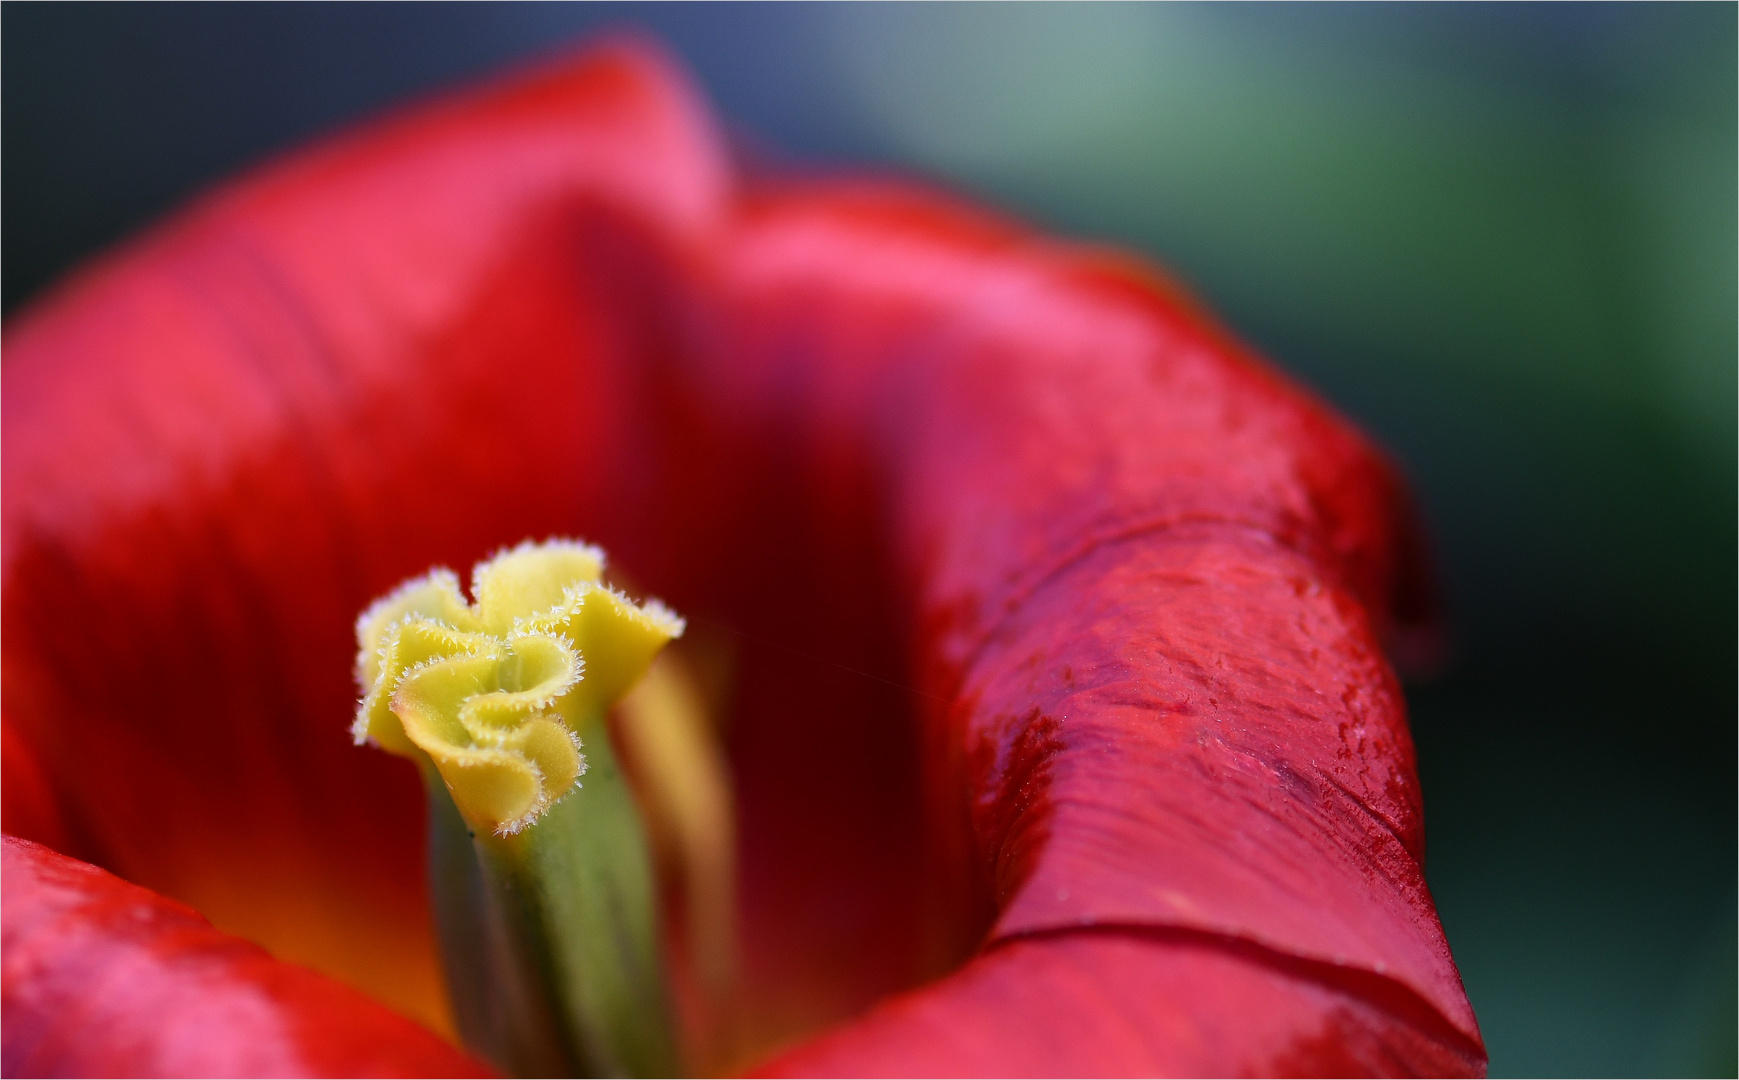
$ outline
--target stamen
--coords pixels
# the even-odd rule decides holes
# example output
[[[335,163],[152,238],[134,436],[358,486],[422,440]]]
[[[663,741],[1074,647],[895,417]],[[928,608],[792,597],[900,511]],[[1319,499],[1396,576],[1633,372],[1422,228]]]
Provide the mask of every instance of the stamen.
[[[553,540],[503,550],[472,571],[474,603],[467,603],[455,574],[442,568],[405,583],[371,606],[357,621],[357,676],[364,692],[351,733],[358,742],[369,741],[392,753],[432,763],[471,827],[505,836],[529,827],[578,784],[587,767],[577,734],[583,717],[599,715],[639,679],[662,646],[683,632],[683,622],[656,600],[640,606],[598,580],[605,561],[600,549],[574,541]]]

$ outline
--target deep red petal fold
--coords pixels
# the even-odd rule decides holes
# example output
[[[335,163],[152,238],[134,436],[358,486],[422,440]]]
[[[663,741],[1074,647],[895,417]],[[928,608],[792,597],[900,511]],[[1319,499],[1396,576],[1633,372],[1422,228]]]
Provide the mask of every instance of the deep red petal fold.
[[[1421,801],[1401,697],[1379,643],[1421,625],[1426,586],[1401,484],[1358,433],[1243,349],[1163,280],[1129,260],[1051,242],[932,194],[877,184],[806,184],[739,196],[692,95],[657,60],[619,48],[344,136],[231,186],[77,280],[8,328],[3,405],[7,777],[31,789],[5,807],[39,835],[434,1023],[414,781],[400,764],[347,747],[349,619],[374,593],[437,560],[462,565],[527,534],[578,533],[603,542],[677,605],[738,635],[733,755],[741,791],[750,1038],[785,1037],[903,988],[910,991],[769,1066],[780,1073],[1477,1073],[1484,1051],[1422,878]]]
[[[259,946],[220,933],[193,910],[28,841],[8,836],[2,840],[4,892],[0,900],[0,1007],[4,1011],[3,1070],[7,1076],[489,1076],[489,1070],[424,1030],[344,985],[268,956]]]
[[[941,741],[970,818],[971,848],[984,862],[997,909],[992,944],[1089,928],[1178,931],[1307,963],[1318,978],[1377,1005],[1394,1031],[1438,1049],[1410,1067],[1480,1069],[1480,1038],[1423,880],[1420,796],[1402,701],[1377,634],[1408,619],[1417,590],[1404,498],[1387,464],[1356,434],[1135,267],[998,228],[928,197],[848,189],[784,193],[749,216],[722,275],[739,341],[730,378],[761,388],[762,422],[819,432],[818,444],[855,440],[886,483],[907,579],[915,588],[916,647]],[[981,983],[957,977],[917,994],[906,1015],[932,1021],[903,1028],[882,1015],[856,1044],[890,1072],[928,1072],[931,1030],[983,1013]],[[1005,994],[1009,1029],[1051,1023],[1044,995]],[[1153,1020],[1201,1015],[1201,997],[1184,992],[1149,1001]],[[1161,1056],[1132,1056],[1113,1072],[1222,1071]],[[847,1057],[797,1054],[779,1067],[797,1074],[837,1068]],[[1022,1071],[988,1039],[980,1072]],[[1308,1059],[1276,1047],[1257,1072],[1299,1068]],[[1114,988],[1128,971],[1106,968],[1101,985]]]

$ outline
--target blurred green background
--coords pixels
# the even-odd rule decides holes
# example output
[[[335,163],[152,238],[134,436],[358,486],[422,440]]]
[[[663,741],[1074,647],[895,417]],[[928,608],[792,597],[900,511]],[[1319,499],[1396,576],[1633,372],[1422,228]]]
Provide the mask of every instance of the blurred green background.
[[[1455,659],[1441,678],[1409,688],[1425,783],[1431,882],[1499,1075],[1736,1074],[1736,1055],[1736,430],[1736,10],[1733,5],[1071,6],[21,5],[0,6],[0,190],[5,308],[10,311],[74,262],[173,206],[203,183],[335,123],[611,26],[637,25],[661,37],[691,65],[750,151],[806,164],[871,163],[929,175],[1058,231],[1138,248],[1174,268],[1245,336],[1355,417],[1391,448],[1415,479],[1437,543],[1456,635]]]

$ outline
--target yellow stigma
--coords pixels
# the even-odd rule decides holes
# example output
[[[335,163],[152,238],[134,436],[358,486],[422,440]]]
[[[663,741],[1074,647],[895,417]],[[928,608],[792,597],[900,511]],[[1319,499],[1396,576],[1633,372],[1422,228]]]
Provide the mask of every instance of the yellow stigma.
[[[522,831],[577,785],[586,768],[578,732],[584,721],[601,715],[639,679],[663,644],[683,633],[683,621],[655,600],[640,606],[599,581],[605,556],[598,548],[570,541],[553,540],[502,551],[472,571],[473,603],[467,603],[454,572],[441,568],[405,583],[372,605],[357,621],[357,678],[364,694],[352,730],[353,738],[414,759],[427,755],[471,827],[506,835]]]

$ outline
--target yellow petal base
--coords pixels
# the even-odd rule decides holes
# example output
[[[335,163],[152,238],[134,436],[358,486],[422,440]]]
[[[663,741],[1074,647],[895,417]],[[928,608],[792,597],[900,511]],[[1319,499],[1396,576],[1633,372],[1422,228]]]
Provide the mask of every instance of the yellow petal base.
[[[504,837],[524,830],[578,785],[586,767],[578,732],[583,718],[600,716],[639,679],[664,643],[683,634],[683,621],[655,600],[640,606],[600,581],[605,558],[598,548],[571,541],[555,540],[504,550],[475,568],[471,577],[475,603],[466,602],[455,573],[441,568],[405,583],[370,607],[357,622],[357,677],[364,694],[351,732],[358,743],[370,741],[397,755],[430,760],[468,825]]]

